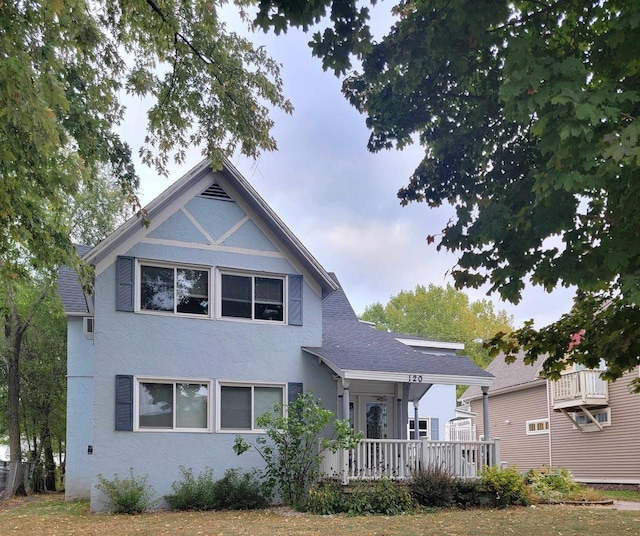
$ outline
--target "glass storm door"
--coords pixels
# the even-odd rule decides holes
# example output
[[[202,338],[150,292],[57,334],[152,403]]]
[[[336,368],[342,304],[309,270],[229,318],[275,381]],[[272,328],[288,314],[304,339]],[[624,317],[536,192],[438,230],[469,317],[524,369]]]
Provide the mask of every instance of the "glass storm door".
[[[367,439],[385,439],[389,436],[387,430],[388,424],[388,405],[386,400],[377,400],[375,401],[369,401],[365,402],[366,436]]]

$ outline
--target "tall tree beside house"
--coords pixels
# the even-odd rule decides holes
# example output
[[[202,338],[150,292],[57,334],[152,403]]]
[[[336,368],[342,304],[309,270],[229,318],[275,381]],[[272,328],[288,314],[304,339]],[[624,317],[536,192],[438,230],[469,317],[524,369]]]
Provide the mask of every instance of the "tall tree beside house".
[[[317,2],[262,0],[257,24],[281,32],[289,25],[307,28],[329,15],[332,26],[314,36],[310,46],[326,67],[340,73],[349,68],[354,54],[362,60],[361,66],[344,80],[343,91],[349,102],[365,115],[371,132],[368,145],[370,151],[403,147],[416,141],[424,146],[424,158],[399,193],[400,203],[425,202],[430,208],[450,203],[456,213],[444,229],[428,229],[427,241],[461,256],[452,271],[457,287],[486,287],[516,304],[527,281],[550,292],[558,285],[578,287],[573,311],[542,330],[530,323],[508,335],[502,332],[491,342],[495,352],[502,350],[511,356],[523,347],[528,364],[546,352],[545,371],[556,377],[564,366],[572,335],[584,329],[582,341],[572,347],[568,360],[594,366],[601,357],[607,361],[606,379],[615,379],[640,364],[640,241],[636,240],[640,221],[640,48],[632,45],[640,40],[640,2],[623,0],[515,0],[399,0],[393,9],[395,20],[388,34],[375,44],[369,36],[367,3],[354,0],[321,0]]]
[[[289,112],[293,109],[283,95],[278,65],[268,57],[265,51],[227,29],[217,14],[221,3],[201,0],[154,0],[97,2],[36,0],[27,2],[0,2],[0,140],[0,266],[3,279],[23,269],[22,261],[35,270],[46,270],[61,264],[81,268],[62,215],[68,197],[77,194],[80,184],[91,185],[101,166],[107,165],[135,206],[138,179],[132,163],[131,149],[115,131],[125,112],[120,99],[125,91],[150,103],[145,142],[140,150],[143,161],[164,174],[171,157],[182,162],[187,148],[199,146],[220,166],[223,154],[236,150],[253,157],[276,147],[268,108],[277,108]],[[86,281],[91,280],[87,269],[82,270]]]
[[[376,328],[380,330],[419,336],[423,338],[465,343],[464,354],[469,356],[476,364],[484,368],[491,362],[488,351],[483,348],[483,342],[491,338],[498,331],[511,332],[513,319],[503,310],[496,311],[492,302],[488,300],[471,301],[467,295],[449,285],[442,287],[431,284],[427,287],[417,285],[414,291],[402,291],[397,295],[392,297],[385,306],[378,302],[366,307],[360,319],[375,323]]]
[[[21,462],[23,458],[22,443],[29,444],[28,458],[38,463],[43,460],[44,470],[39,481],[45,489],[55,489],[55,468],[54,453],[58,454],[60,466],[64,456],[66,381],[66,335],[64,318],[54,284],[56,272],[52,269],[37,271],[28,268],[28,254],[16,258],[22,270],[6,277],[0,293],[0,308],[4,328],[0,346],[4,366],[0,375],[3,403],[6,407],[6,420],[3,424],[9,437],[12,464],[9,480],[13,485],[5,491],[6,496],[22,491]],[[102,169],[94,181],[87,184],[82,183],[77,197],[69,197],[57,216],[74,239],[94,245],[113,231],[130,213],[129,199],[121,190],[116,179]]]

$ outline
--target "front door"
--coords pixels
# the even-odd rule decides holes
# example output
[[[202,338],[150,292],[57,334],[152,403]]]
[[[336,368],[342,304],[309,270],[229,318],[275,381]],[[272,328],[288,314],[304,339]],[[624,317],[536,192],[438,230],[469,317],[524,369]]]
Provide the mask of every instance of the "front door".
[[[365,419],[366,427],[366,439],[384,439],[388,438],[388,430],[390,411],[389,405],[387,399],[381,398],[364,400]]]

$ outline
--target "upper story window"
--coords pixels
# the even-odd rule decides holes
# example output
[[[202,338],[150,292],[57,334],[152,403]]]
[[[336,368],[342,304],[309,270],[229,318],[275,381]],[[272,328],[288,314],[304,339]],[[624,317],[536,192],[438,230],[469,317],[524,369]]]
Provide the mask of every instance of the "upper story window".
[[[222,317],[241,318],[253,320],[261,320],[277,322],[284,322],[285,317],[284,300],[284,277],[271,277],[252,275],[221,273],[221,306],[220,313]]]
[[[209,279],[209,270],[174,266],[153,265],[140,263],[140,310],[147,311],[154,311],[178,314],[209,315],[210,288]]]

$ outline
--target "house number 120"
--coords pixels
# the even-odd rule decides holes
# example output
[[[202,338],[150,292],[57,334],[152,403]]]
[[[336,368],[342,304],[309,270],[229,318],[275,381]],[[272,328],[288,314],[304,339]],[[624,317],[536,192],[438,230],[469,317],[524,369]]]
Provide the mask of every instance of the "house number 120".
[[[421,383],[423,379],[422,376],[423,375],[409,375],[409,382],[414,383]]]

